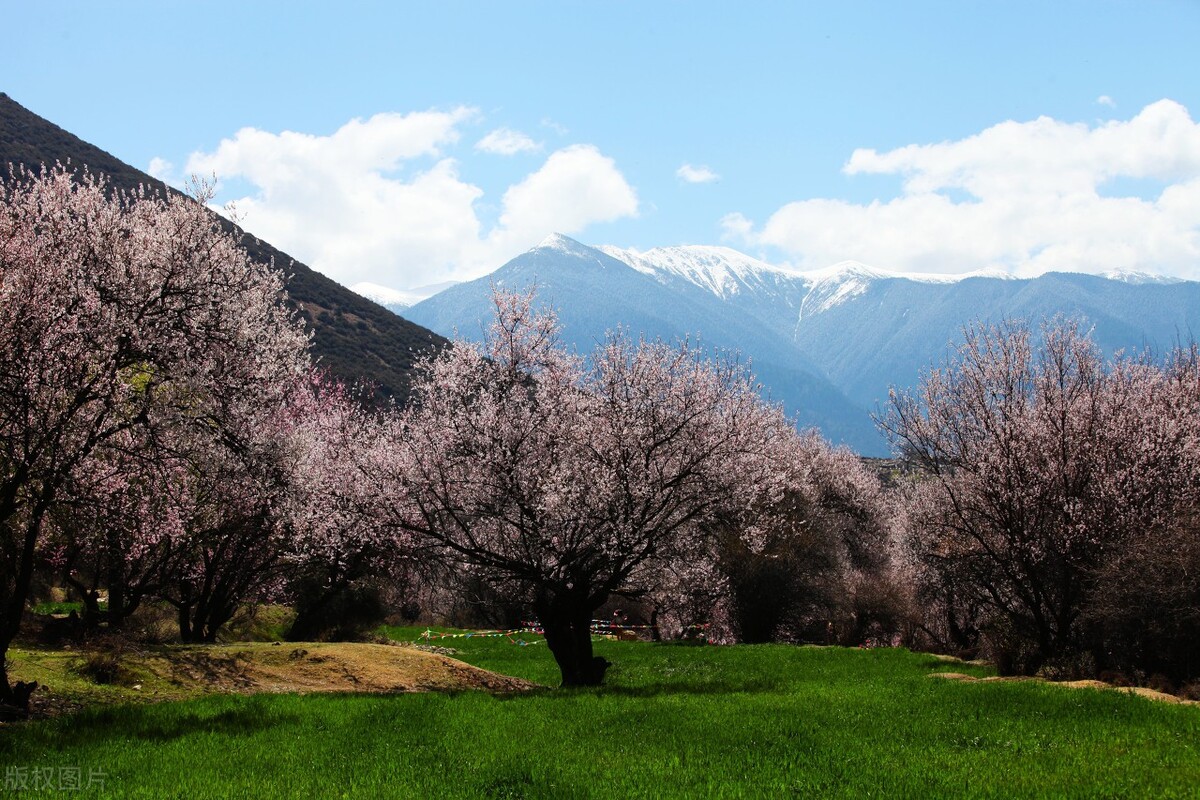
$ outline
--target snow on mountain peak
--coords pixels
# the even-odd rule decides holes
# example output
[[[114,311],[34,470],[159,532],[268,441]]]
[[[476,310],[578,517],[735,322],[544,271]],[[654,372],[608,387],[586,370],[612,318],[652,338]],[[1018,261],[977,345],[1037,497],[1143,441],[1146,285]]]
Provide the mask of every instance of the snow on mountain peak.
[[[808,283],[810,291],[803,304],[802,313],[820,313],[865,293],[874,282],[882,280],[900,280],[931,284],[948,284],[958,282],[968,278],[983,277],[999,279],[1014,279],[1012,275],[997,269],[984,269],[966,273],[950,274],[891,271],[870,266],[857,261],[847,260],[822,268],[797,273]]]
[[[753,258],[730,248],[718,246],[686,245],[671,247],[658,247],[642,252],[632,248],[623,249],[612,246],[599,246],[603,252],[660,281],[670,277],[681,278],[724,298],[741,293],[745,288],[763,283],[764,279],[781,275],[794,277],[795,273]]]
[[[386,306],[408,307],[422,300],[425,296],[414,292],[399,290],[369,282],[359,282],[350,287],[351,291],[377,303]]]
[[[895,277],[883,270],[879,270],[857,261],[847,260],[822,268],[801,271],[800,275],[809,283],[813,285],[832,280],[843,280],[853,278],[858,278],[867,280],[891,277]]]
[[[800,313],[801,319],[807,313],[820,313],[849,300],[866,292],[873,281],[893,276],[856,261],[843,261],[826,268],[802,272],[802,276],[808,285],[809,290],[801,306]]]
[[[875,267],[853,260],[847,260],[822,268],[802,271],[798,273],[814,285],[825,281],[850,279],[867,280],[901,279],[925,283],[952,283],[970,277],[1009,277],[1006,273],[995,270],[981,270],[967,273],[949,274],[894,271]]]
[[[1184,279],[1137,271],[1114,269],[1103,274],[1104,278],[1131,284],[1168,284],[1181,283]]]
[[[456,284],[458,281],[446,281],[414,288],[407,290],[401,290],[369,282],[362,282],[354,284],[350,289],[357,294],[392,310],[397,311],[408,308]]]
[[[538,250],[544,249],[555,250],[568,253],[578,252],[581,249],[587,249],[587,246],[575,240],[560,233],[551,233],[538,243],[533,249]]]

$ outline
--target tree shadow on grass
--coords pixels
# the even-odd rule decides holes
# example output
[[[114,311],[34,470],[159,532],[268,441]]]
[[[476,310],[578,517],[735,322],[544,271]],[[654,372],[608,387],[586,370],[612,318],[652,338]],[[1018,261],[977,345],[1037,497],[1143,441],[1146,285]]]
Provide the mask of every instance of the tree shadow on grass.
[[[530,697],[558,699],[567,699],[585,695],[642,698],[677,695],[709,696],[739,694],[777,693],[782,690],[782,684],[778,681],[762,679],[742,681],[686,681],[676,680],[632,686],[608,683],[598,687],[550,687],[518,693],[495,695],[502,702],[520,701]]]
[[[224,709],[215,712],[187,711],[168,707],[126,706],[96,709],[60,719],[48,724],[39,724],[12,731],[10,736],[0,736],[0,753],[13,751],[18,740],[22,748],[39,746],[59,749],[110,740],[116,735],[160,743],[174,740],[196,733],[219,733],[231,735],[247,735],[300,720],[298,715],[271,711],[256,704]]]
[[[151,721],[131,732],[136,738],[160,742],[178,739],[193,733],[221,733],[231,735],[248,735],[299,719],[293,715],[265,714],[260,709],[229,709],[213,715],[186,715],[169,719]]]
[[[776,681],[763,679],[739,681],[698,681],[694,682],[682,681],[675,681],[634,686],[625,686],[617,685],[600,687],[597,693],[637,698],[674,695],[694,695],[705,696],[739,694],[775,693],[781,690],[781,684]]]

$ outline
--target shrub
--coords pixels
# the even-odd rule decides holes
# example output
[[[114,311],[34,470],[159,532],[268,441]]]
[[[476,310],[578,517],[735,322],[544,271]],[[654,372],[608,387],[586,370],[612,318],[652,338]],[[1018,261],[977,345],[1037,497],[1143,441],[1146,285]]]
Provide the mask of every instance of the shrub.
[[[109,640],[102,649],[90,650],[82,655],[74,667],[75,672],[96,684],[129,686],[135,682],[135,678],[124,664],[124,647]]]

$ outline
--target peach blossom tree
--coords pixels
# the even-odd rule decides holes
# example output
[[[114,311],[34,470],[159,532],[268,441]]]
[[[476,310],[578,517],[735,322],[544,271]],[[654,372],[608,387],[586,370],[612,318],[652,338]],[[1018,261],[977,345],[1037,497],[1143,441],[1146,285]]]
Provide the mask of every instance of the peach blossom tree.
[[[713,532],[734,524],[751,540],[758,533],[755,509],[770,507],[787,486],[798,434],[779,409],[763,401],[745,369],[728,360],[707,358],[692,345],[637,342],[615,333],[585,360],[560,345],[555,315],[534,309],[532,295],[496,294],[494,322],[481,346],[464,342],[426,363],[414,386],[412,407],[385,421],[364,466],[381,501],[380,512],[393,526],[496,584],[530,599],[566,686],[601,684],[608,662],[593,655],[590,627],[593,614],[611,595],[643,593],[657,584],[664,565],[703,572],[712,557]]]
[[[1181,509],[1195,504],[1199,474],[1200,394],[1179,353],[1166,365],[1146,355],[1108,360],[1078,324],[1056,320],[1042,327],[1040,346],[1028,328],[1013,324],[968,328],[962,345],[946,368],[931,370],[915,393],[893,392],[882,425],[899,449],[915,460],[927,477],[914,488],[910,537],[928,579],[939,586],[949,606],[975,609],[980,631],[990,637],[1005,670],[1028,672],[1076,660],[1088,647],[1080,616],[1097,591],[1097,576],[1116,555],[1146,532],[1164,528]]]
[[[15,170],[0,185],[0,350],[6,356],[0,360],[0,657],[17,634],[49,514],[64,498],[64,486],[99,451],[133,430],[186,430],[232,449],[239,447],[237,420],[275,402],[287,385],[308,370],[307,334],[283,301],[283,278],[275,269],[251,261],[232,236],[222,232],[200,197],[118,192],[87,172],[78,177],[60,167],[36,174]],[[30,688],[10,686],[6,672],[0,672],[0,701],[21,707]]]

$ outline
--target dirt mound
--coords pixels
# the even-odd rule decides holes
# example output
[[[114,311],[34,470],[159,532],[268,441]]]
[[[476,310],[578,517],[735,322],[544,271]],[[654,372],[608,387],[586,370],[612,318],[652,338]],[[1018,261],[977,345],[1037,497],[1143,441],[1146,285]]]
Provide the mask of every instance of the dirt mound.
[[[35,680],[42,686],[30,700],[34,717],[55,716],[90,706],[122,703],[184,700],[214,693],[276,693],[345,692],[382,693],[479,690],[495,693],[521,692],[537,688],[536,684],[484,670],[413,645],[346,643],[238,643],[222,645],[135,647],[126,645],[105,649],[43,648],[14,648],[10,650],[13,679]],[[93,667],[100,662],[115,669],[98,670]]]
[[[1159,701],[1190,705],[1200,705],[1200,701],[1190,700],[1144,687],[1120,687],[1098,680],[1052,681],[1037,677],[1017,676],[1004,677],[996,676],[977,678],[966,674],[953,672],[930,672],[926,677],[954,680],[965,682],[1026,682],[1033,681],[1071,688],[1108,689],[1121,691]]]
[[[396,692],[478,690],[494,692],[527,691],[536,685],[526,681],[493,673],[444,656],[407,647],[378,644],[341,643],[266,644],[255,643],[183,649],[174,665],[187,677],[227,691],[242,692]]]

